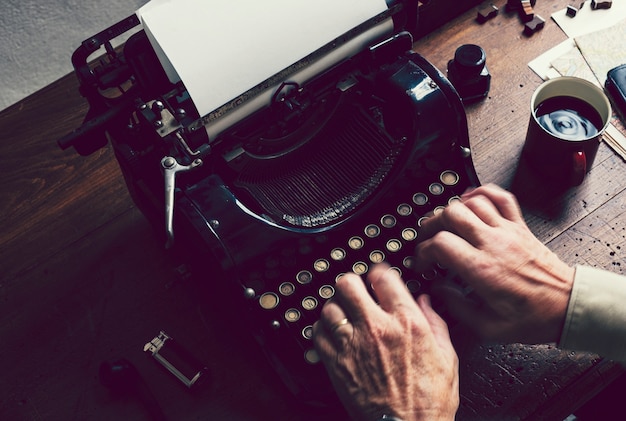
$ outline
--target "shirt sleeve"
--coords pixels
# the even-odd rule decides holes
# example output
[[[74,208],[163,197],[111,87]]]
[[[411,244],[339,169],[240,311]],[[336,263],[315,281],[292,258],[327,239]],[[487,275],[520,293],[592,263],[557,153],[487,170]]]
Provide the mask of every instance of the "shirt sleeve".
[[[563,331],[559,343],[559,347],[565,349],[592,352],[607,358],[626,363],[626,277],[600,269],[584,266],[577,266]]]

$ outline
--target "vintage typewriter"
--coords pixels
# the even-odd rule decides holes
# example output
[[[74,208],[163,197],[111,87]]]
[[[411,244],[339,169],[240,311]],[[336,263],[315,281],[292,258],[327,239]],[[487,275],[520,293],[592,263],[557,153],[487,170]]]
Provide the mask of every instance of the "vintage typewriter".
[[[162,236],[167,248],[187,258],[187,264],[205,281],[236,292],[235,309],[289,388],[305,402],[322,403],[332,400],[333,391],[311,340],[312,328],[324,303],[333,297],[335,280],[344,272],[366,273],[374,263],[386,261],[402,275],[410,292],[416,295],[427,290],[430,283],[445,275],[443,269],[421,274],[412,271],[413,252],[421,221],[458,198],[464,190],[479,183],[472,163],[465,112],[457,93],[447,79],[423,57],[412,51],[412,32],[417,27],[417,1],[388,1],[385,10],[246,92],[206,114],[199,112],[183,81],[172,82],[136,14],[85,41],[72,56],[82,95],[89,101],[90,109],[83,126],[58,141],[62,148],[74,147],[80,154],[90,154],[110,141],[133,199]],[[318,66],[319,61],[358,38],[363,45],[328,65]],[[121,48],[112,48],[110,40],[130,31],[136,31]],[[104,46],[105,55],[94,62],[87,58]],[[317,72],[301,78],[301,71],[317,66]],[[219,267],[206,264],[209,259]]]

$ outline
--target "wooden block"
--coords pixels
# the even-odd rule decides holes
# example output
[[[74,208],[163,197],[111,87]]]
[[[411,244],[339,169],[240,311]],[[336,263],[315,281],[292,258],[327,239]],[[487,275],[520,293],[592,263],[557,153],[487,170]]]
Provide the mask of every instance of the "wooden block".
[[[544,27],[545,20],[538,15],[535,15],[531,21],[526,23],[524,29],[523,33],[528,36],[531,36],[536,32],[540,30]]]
[[[519,15],[523,23],[524,22],[529,22],[533,20],[534,16],[534,15],[533,7],[530,0],[522,0],[520,3],[521,7],[519,10]]]
[[[477,12],[476,21],[481,24],[482,24],[489,20],[493,18],[498,14],[499,10],[496,6],[491,3],[481,5],[477,8]]]
[[[521,10],[522,6],[522,0],[507,0],[507,2],[505,6],[505,10],[508,12],[513,12]],[[530,3],[533,8],[536,4],[536,0],[530,0]]]
[[[612,0],[599,0],[601,1],[592,0],[591,2],[591,6],[592,10],[603,9],[607,9],[611,8],[612,4]]]
[[[576,16],[578,9],[570,5],[568,5],[566,9],[566,15],[573,18],[574,17]]]

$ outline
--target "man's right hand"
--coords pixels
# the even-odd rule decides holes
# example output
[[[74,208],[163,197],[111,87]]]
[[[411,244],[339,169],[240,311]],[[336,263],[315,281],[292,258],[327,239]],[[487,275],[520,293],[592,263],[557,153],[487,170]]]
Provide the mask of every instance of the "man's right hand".
[[[472,288],[478,301],[465,296],[457,289],[445,284],[434,285],[434,292],[444,299],[451,314],[474,329],[480,336],[493,340],[529,343],[557,342],[562,331],[574,277],[574,269],[563,262],[534,236],[525,223],[518,202],[512,194],[494,185],[485,185],[464,194],[460,200],[451,204],[442,212],[424,221],[419,236],[419,243],[416,249],[417,271],[425,271],[437,263],[453,272]]]

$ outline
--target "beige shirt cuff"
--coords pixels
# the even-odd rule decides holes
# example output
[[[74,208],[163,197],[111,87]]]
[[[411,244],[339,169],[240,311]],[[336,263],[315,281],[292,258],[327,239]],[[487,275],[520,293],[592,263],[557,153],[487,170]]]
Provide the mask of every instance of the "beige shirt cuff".
[[[559,343],[559,347],[564,349],[593,352],[607,358],[619,361],[626,362],[626,277],[600,269],[583,266],[577,266],[572,290],[563,331]]]

